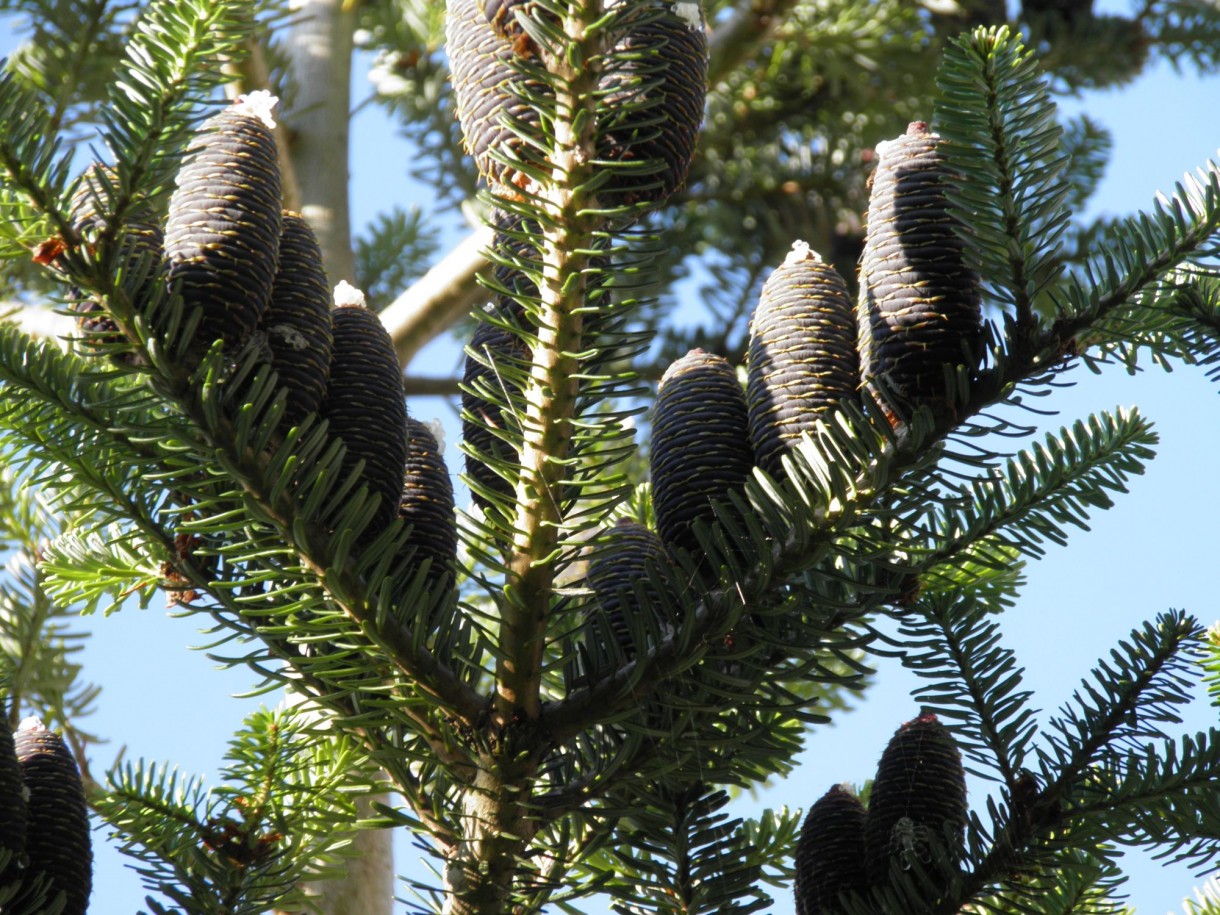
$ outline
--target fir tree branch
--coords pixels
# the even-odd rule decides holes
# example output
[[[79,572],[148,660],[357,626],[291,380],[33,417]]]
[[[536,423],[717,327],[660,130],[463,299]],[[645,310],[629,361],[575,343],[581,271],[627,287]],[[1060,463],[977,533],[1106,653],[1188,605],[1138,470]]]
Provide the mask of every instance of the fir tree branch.
[[[397,296],[382,313],[383,320],[394,342],[404,368],[428,342],[488,297],[479,285],[478,277],[486,272],[489,263],[484,253],[492,239],[486,228],[479,228],[462,240],[422,277]],[[742,0],[732,14],[714,29],[709,39],[709,83],[714,85],[749,60],[798,0]]]
[[[936,908],[937,915],[949,915],[1010,873],[1016,864],[1064,847],[1095,844],[1113,837],[1110,825],[1097,824],[1101,833],[1093,837],[1091,823],[1121,796],[1104,774],[1107,764],[1124,758],[1116,744],[1130,743],[1142,736],[1162,737],[1157,722],[1179,720],[1171,708],[1187,700],[1188,679],[1181,674],[1183,649],[1200,642],[1203,630],[1195,620],[1183,612],[1171,611],[1132,633],[1133,645],[1123,645],[1126,654],[1111,653],[1117,667],[1101,662],[1098,688],[1085,684],[1092,708],[1077,698],[1083,713],[1067,710],[1064,718],[1051,720],[1050,750],[1042,752],[1045,782],[1041,790],[1009,807],[991,849],[973,866],[952,895]],[[1168,775],[1158,783],[1167,804],[1178,790],[1186,795],[1215,779],[1215,743],[1183,741],[1183,755],[1201,763],[1195,768],[1160,762],[1156,746],[1137,747],[1132,752],[1152,760],[1145,779],[1134,765],[1131,794],[1147,799],[1157,790],[1145,788],[1158,772]]]
[[[1119,410],[1114,414],[1095,415],[1047,436],[1043,444],[1022,452],[995,475],[972,482],[972,503],[944,511],[935,528],[931,550],[920,564],[935,576],[938,566],[956,564],[962,554],[987,555],[995,546],[1014,547],[1035,558],[1042,555],[1044,542],[1066,543],[1065,525],[1086,527],[1089,508],[1106,509],[1113,504],[1109,492],[1126,492],[1126,479],[1143,471],[1144,464],[1155,456],[1152,448],[1159,440],[1150,423],[1135,410]]]
[[[1002,28],[995,32],[979,29],[950,43],[938,74],[937,122],[946,140],[946,159],[963,180],[950,183],[948,193],[963,226],[969,225],[969,251],[982,261],[974,266],[997,293],[1002,303],[1013,309],[1019,334],[1032,334],[1035,329],[1034,302],[1056,276],[1058,247],[1071,215],[1063,203],[1069,191],[1055,108],[1031,51]]]
[[[964,718],[965,726],[952,726],[959,745],[969,758],[997,772],[1011,794],[1015,790],[1020,771],[1037,727],[1027,703],[1032,691],[1019,689],[1023,670],[1017,667],[1014,654],[1000,645],[999,626],[989,617],[988,608],[967,598],[958,600],[948,597],[944,599],[921,600],[903,616],[907,618],[893,644],[902,651],[902,663],[922,677],[933,677],[937,681],[914,691],[922,707],[938,713],[949,722]]]

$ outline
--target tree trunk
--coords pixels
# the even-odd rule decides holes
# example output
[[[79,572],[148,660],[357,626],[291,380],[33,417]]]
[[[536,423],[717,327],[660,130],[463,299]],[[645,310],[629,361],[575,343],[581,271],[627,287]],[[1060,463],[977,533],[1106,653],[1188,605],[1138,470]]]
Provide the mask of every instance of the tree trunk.
[[[289,61],[293,94],[283,116],[291,136],[291,156],[300,193],[301,212],[317,234],[332,287],[341,279],[354,280],[349,207],[349,134],[351,63],[355,17],[341,0],[298,0],[291,4],[294,23],[285,35],[284,48]]]

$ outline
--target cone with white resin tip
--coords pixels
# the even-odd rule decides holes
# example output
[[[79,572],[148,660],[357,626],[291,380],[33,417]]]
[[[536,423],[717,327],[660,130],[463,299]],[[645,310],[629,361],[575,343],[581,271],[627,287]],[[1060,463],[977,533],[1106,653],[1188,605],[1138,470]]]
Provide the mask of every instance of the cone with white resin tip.
[[[397,516],[403,483],[407,449],[407,415],[400,368],[394,345],[379,316],[365,307],[363,293],[342,281],[334,291],[335,306],[332,312],[333,343],[327,388],[319,414],[328,421],[330,434],[343,440],[346,447],[342,472],[353,473],[360,462],[364,462],[361,481],[379,501],[371,522],[361,533],[361,543],[377,537]]]
[[[286,407],[282,423],[287,427],[297,424],[307,415],[318,410],[326,391],[333,341],[331,321],[331,296],[317,239],[302,215],[284,210],[279,247],[278,266],[261,326],[271,358],[271,363],[286,394]]]
[[[692,528],[697,519],[714,520],[712,500],[726,502],[729,492],[744,485],[752,472],[753,460],[745,398],[733,368],[724,358],[697,348],[672,364],[661,379],[653,416],[653,437],[650,459],[653,505],[659,534],[668,549],[676,547],[698,555],[701,551]]]
[[[858,398],[859,381],[854,310],[842,277],[803,242],[796,242],[786,259],[766,280],[752,321],[748,355],[747,397],[751,437],[759,466],[774,476],[782,473],[781,456],[799,443],[803,433],[812,430],[817,420],[845,400]]]
[[[840,894],[867,890],[864,835],[866,812],[862,802],[844,785],[835,785],[812,806],[806,814],[796,848],[794,889],[797,915],[830,915],[841,911],[838,901]]]
[[[870,795],[865,834],[867,873],[872,884],[883,884],[894,867],[907,870],[918,861],[930,876],[954,870],[964,851],[964,833],[968,817],[966,780],[960,752],[949,730],[932,713],[924,713],[899,727],[882,754]]]
[[[197,308],[201,318],[193,339],[194,349],[206,349],[219,337],[229,345],[240,345],[256,329],[267,307],[276,270],[281,229],[281,181],[272,112],[276,99],[267,92],[252,92],[206,121],[195,134],[177,178],[177,187],[171,198],[165,236],[165,250],[169,280],[180,288],[188,320]]]
[[[950,213],[945,190],[954,177],[945,164],[940,139],[922,122],[913,122],[903,136],[878,146],[868,210],[866,240],[860,268],[860,293],[857,312],[862,381],[876,394],[895,420],[907,416],[918,406],[928,406],[938,418],[952,418],[954,407],[946,373],[961,365],[973,373],[980,358],[981,335],[980,278],[965,264],[959,224]]]
[[[88,905],[92,879],[92,856],[87,806],[83,786],[75,760],[62,739],[35,718],[26,718],[15,733],[15,751],[27,796],[28,830],[26,848],[28,863],[26,870],[27,879],[43,875],[50,881],[52,898],[61,890],[67,898],[61,915],[84,915]]]

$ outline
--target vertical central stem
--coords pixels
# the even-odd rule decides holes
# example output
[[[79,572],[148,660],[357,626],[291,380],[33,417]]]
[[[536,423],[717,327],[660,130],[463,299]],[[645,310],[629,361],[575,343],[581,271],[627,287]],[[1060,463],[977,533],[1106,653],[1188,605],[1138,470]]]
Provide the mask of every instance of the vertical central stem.
[[[537,192],[547,215],[538,248],[541,261],[537,333],[529,379],[524,392],[525,409],[512,550],[510,559],[493,716],[503,725],[515,715],[535,720],[540,712],[541,673],[547,618],[551,603],[561,540],[561,506],[579,387],[577,378],[583,333],[584,273],[596,223],[584,191],[595,155],[594,116],[598,68],[585,62],[597,56],[586,25],[600,16],[600,0],[573,3],[562,24],[569,43],[547,58],[555,92],[554,142],[549,158],[551,181]]]
[[[564,554],[562,505],[578,399],[586,285],[585,268],[599,222],[587,192],[596,147],[595,120],[601,37],[588,28],[602,16],[602,0],[572,0],[560,24],[566,39],[540,51],[556,103],[544,134],[549,138],[546,165],[550,177],[528,191],[536,198],[542,232],[537,244],[540,265],[530,372],[523,393],[522,438],[511,551],[508,558],[495,688],[474,783],[463,795],[463,837],[448,861],[446,915],[501,915],[509,911],[522,860],[539,827],[532,799],[539,764],[550,744],[538,727],[545,641],[559,559]]]

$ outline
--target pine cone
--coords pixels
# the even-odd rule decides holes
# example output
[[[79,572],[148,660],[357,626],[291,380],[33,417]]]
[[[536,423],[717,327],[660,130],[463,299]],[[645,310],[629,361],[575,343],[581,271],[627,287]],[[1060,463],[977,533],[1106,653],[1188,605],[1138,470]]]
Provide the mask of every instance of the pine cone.
[[[594,595],[592,608],[601,615],[603,626],[591,626],[593,633],[600,629],[610,633],[624,655],[629,658],[634,657],[637,647],[633,642],[626,619],[627,615],[637,612],[636,588],[641,585],[653,599],[659,602],[660,596],[649,582],[647,569],[650,563],[654,565],[668,563],[668,557],[660,538],[643,524],[622,518],[607,534],[606,541],[593,555],[588,566],[587,582]]]
[[[698,2],[660,3],[646,11],[638,24],[631,26],[606,57],[607,69],[599,84],[598,159],[608,162],[658,162],[655,169],[616,168],[601,190],[614,203],[661,202],[684,183],[702,118],[707,79],[707,42],[701,10]],[[509,121],[538,124],[537,107],[526,103],[509,88],[523,79],[512,65],[513,57],[530,57],[532,53],[513,11],[526,5],[517,0],[491,0],[480,10],[480,0],[449,0],[446,29],[457,108],[466,144],[481,173],[499,185],[519,184],[525,178],[494,156],[526,155],[521,141],[508,126]],[[548,87],[532,81],[517,91],[548,95]],[[657,57],[641,52],[656,47],[663,49]]]
[[[862,380],[897,418],[907,417],[914,408],[926,404],[940,417],[952,416],[953,405],[946,381],[946,368],[963,365],[974,371],[980,357],[981,329],[979,278],[964,264],[963,245],[955,231],[956,221],[949,213],[945,187],[952,178],[944,164],[938,136],[930,133],[923,122],[913,122],[904,136],[878,146],[879,163],[872,177],[865,247],[861,260],[860,297],[857,311]],[[873,381],[884,379],[885,391],[878,391]]]
[[[133,353],[125,347],[127,341],[104,303],[93,297],[86,297],[75,287],[70,294],[72,311],[79,313],[77,324],[86,353],[100,355],[116,350],[115,359],[122,364],[134,364]],[[111,197],[117,178],[113,167],[95,162],[84,173],[70,203],[70,214],[74,227],[87,238],[104,228],[105,221],[98,205]],[[162,259],[164,232],[151,209],[145,206],[134,209],[119,239],[123,248],[117,262],[126,270],[133,269],[147,259],[156,262]],[[165,279],[160,269],[151,269],[144,277],[134,297],[133,307],[139,312],[144,309],[158,282]]]
[[[810,808],[803,823],[795,854],[795,883],[796,915],[828,915],[839,912],[838,899],[841,893],[866,890],[868,886],[865,867],[865,846],[864,837],[866,814],[863,804],[845,785],[835,785]]]
[[[612,162],[638,163],[653,160],[664,164],[660,170],[615,170],[605,192],[611,203],[644,201],[662,203],[685,183],[702,121],[707,84],[708,48],[701,7],[698,2],[665,3],[663,15],[636,27],[617,44],[611,58],[616,64],[598,87],[607,93],[600,104],[604,112],[598,149],[599,158]],[[656,47],[662,48],[659,60],[649,60],[643,52]]]
[[[206,121],[196,134],[177,177],[177,188],[171,198],[165,238],[169,282],[180,284],[188,321],[195,307],[201,309],[201,318],[193,339],[197,349],[206,349],[219,337],[229,345],[240,345],[256,329],[267,307],[276,270],[281,226],[281,183],[277,151],[269,115],[262,114],[266,93],[253,93]]]
[[[336,306],[332,311],[333,345],[327,388],[320,410],[321,417],[328,420],[330,433],[342,439],[347,448],[342,467],[346,475],[354,471],[359,461],[365,461],[362,479],[370,494],[381,497],[372,520],[362,533],[359,542],[366,543],[376,537],[396,518],[402,491],[407,450],[407,416],[401,372],[394,345],[379,316],[364,307],[364,295],[343,282],[335,290]]]
[[[46,728],[36,718],[27,718],[15,733],[15,750],[23,782],[28,794],[27,875],[34,876],[44,874],[50,881],[54,892],[63,891],[68,899],[61,915],[84,915],[88,905],[92,879],[92,858],[87,807],[82,782],[74,759],[61,738]]]
[[[13,733],[9,725],[4,702],[0,701],[0,850],[11,853],[7,868],[0,867],[0,890],[8,882],[20,876],[25,858],[28,830],[28,812],[20,765],[17,759]]]
[[[331,297],[320,248],[312,229],[300,214],[284,210],[279,245],[278,268],[272,285],[268,307],[263,316],[261,328],[266,337],[272,365],[287,396],[283,423],[286,428],[296,425],[307,415],[318,410],[326,392],[333,340],[331,321]]]
[[[476,329],[467,351],[462,388],[463,438],[466,450],[465,464],[473,500],[484,513],[498,504],[510,503],[514,494],[519,458],[515,443],[519,430],[513,411],[505,408],[519,389],[518,372],[530,359],[530,350],[519,336],[503,326],[482,321]],[[523,310],[511,299],[501,295],[495,305],[488,305],[486,311],[503,321],[519,327],[525,319]],[[489,462],[501,465],[501,471],[494,470]]]
[[[700,551],[692,526],[697,519],[713,520],[712,499],[725,501],[730,490],[741,487],[749,477],[754,463],[749,437],[749,423],[745,398],[732,366],[722,357],[695,348],[668,368],[661,380],[653,416],[653,437],[650,461],[653,505],[659,534],[668,549],[679,548],[697,555]]]
[[[509,86],[523,79],[511,66],[515,54],[513,38],[500,36],[489,20],[498,16],[497,6],[484,13],[481,0],[447,0],[446,41],[458,116],[467,150],[473,157],[480,172],[498,184],[510,184],[515,171],[493,158],[492,151],[511,156],[521,142],[507,124],[512,121],[536,124],[538,115],[534,108],[510,90]],[[510,2],[501,19],[507,30],[509,21],[514,35],[520,31],[511,9],[521,6],[521,2]],[[544,86],[531,82],[520,89],[547,95]]]
[[[885,884],[892,866],[908,869],[916,862],[930,866],[936,853],[950,856],[927,868],[930,876],[954,868],[964,849],[964,833],[968,814],[965,777],[960,753],[950,733],[933,714],[925,713],[900,727],[883,752],[871,791],[865,832],[867,873],[872,884]],[[951,847],[945,847],[946,837],[952,835]]]
[[[768,277],[752,320],[748,357],[747,401],[749,408],[751,438],[759,466],[774,476],[782,475],[781,455],[795,446],[821,415],[837,407],[842,400],[858,397],[858,367],[854,313],[843,278],[804,243],[797,242],[785,261]]]
[[[406,545],[414,550],[414,562],[430,559],[431,563],[427,577],[429,588],[452,579],[456,563],[457,535],[453,486],[436,438],[427,424],[413,418],[407,417],[407,454],[404,479],[397,515],[413,528]]]

